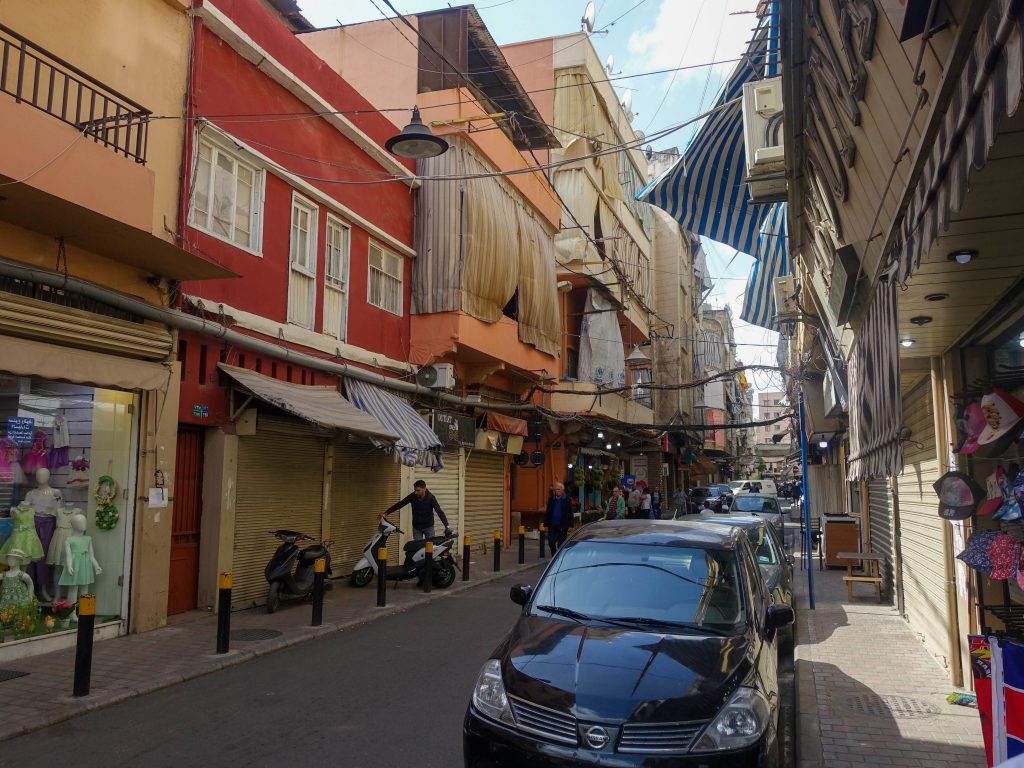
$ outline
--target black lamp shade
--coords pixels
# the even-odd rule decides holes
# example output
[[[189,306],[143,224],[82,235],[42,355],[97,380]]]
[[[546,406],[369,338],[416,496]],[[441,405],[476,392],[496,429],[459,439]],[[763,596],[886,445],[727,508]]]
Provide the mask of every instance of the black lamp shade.
[[[440,155],[447,151],[449,146],[446,140],[433,134],[428,127],[421,120],[418,107],[414,107],[410,123],[397,135],[389,139],[385,145],[386,149],[393,154],[403,157],[414,159],[424,159]]]

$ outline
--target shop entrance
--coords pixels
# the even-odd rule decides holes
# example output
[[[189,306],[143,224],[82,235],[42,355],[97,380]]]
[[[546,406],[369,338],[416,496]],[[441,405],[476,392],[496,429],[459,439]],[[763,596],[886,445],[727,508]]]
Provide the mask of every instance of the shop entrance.
[[[204,436],[202,428],[180,426],[178,432],[175,477],[175,494],[172,519],[172,535],[168,597],[168,614],[176,614],[195,609],[197,605],[199,562],[199,544],[202,509],[202,489]]]

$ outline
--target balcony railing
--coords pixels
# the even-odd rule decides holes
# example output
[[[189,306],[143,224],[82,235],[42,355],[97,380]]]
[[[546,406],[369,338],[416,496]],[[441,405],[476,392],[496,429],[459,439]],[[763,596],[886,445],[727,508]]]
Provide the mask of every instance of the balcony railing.
[[[0,23],[0,91],[12,96],[19,103],[26,103],[76,128],[94,140],[143,165],[146,161],[148,126],[151,112],[60,58],[43,49]]]

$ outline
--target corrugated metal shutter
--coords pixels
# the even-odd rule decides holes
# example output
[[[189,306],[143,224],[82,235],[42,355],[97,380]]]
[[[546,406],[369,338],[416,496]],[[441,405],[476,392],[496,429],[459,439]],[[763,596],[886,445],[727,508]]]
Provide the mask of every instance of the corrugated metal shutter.
[[[414,468],[414,479],[426,482],[428,490],[433,493],[448,519],[451,527],[458,528],[460,517],[459,510],[460,468],[460,461],[458,452],[445,451],[442,455],[444,467],[441,471],[435,473],[428,468],[420,466]],[[438,535],[442,532],[440,521],[435,514],[434,524]]]
[[[926,380],[906,395],[903,402],[905,424],[912,430],[913,441],[905,445],[904,470],[897,480],[900,523],[900,540],[905,611],[912,628],[924,637],[925,644],[936,656],[947,657],[949,652],[948,631],[951,622],[947,591],[950,587],[946,579],[947,537],[948,522],[939,517],[937,497],[932,486],[939,476],[940,470],[936,450],[930,380]]]
[[[893,557],[892,508],[887,479],[873,479],[867,481],[869,526],[868,534],[869,548],[873,552],[885,555],[887,559],[880,564],[880,573],[883,578],[883,591],[891,597],[893,586]]]
[[[842,499],[842,473],[840,465],[823,465],[808,465],[808,491],[810,499],[810,511],[812,520],[819,518],[822,514],[835,515],[842,514],[844,510]]]
[[[256,436],[239,438],[235,526],[232,573],[233,577],[232,609],[245,608],[265,603],[267,586],[264,575],[265,566],[281,542],[267,532],[282,528],[300,531],[316,538],[321,536],[323,492],[323,476],[326,440],[316,435],[304,423],[260,414]]]
[[[330,549],[335,577],[349,574],[361,556],[363,549],[377,528],[377,514],[399,499],[401,490],[401,468],[389,455],[367,443],[353,442],[343,437],[334,442],[334,459],[331,494],[331,538],[334,542]],[[396,563],[399,547],[398,537],[389,542],[388,563]]]
[[[0,333],[73,347],[95,350],[107,353],[154,360],[167,358],[171,351],[171,334],[165,327],[125,321],[6,292],[0,292]]]
[[[503,529],[504,521],[505,495],[504,469],[505,459],[504,454],[491,453],[477,450],[472,452],[466,462],[465,477],[465,514],[464,533],[472,536],[473,551],[479,551],[485,547],[490,548],[493,544],[494,531]]]

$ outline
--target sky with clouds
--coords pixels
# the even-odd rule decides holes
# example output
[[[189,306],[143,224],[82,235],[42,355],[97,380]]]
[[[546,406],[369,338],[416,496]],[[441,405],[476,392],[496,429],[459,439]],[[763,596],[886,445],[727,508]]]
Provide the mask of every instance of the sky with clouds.
[[[752,12],[757,0],[595,0],[596,14],[594,44],[603,61],[612,54],[615,76],[621,77],[672,68],[691,67],[676,72],[618,79],[614,82],[621,97],[627,88],[633,91],[634,127],[648,134],[688,121],[713,105],[718,92],[746,46],[756,19]],[[578,31],[587,0],[480,0],[475,6],[499,45]],[[747,363],[774,364],[776,334],[737,320],[752,258],[706,240],[709,270],[716,283],[708,300],[713,306],[732,305],[740,359]],[[381,19],[387,9],[382,0],[297,0],[305,16],[319,27]],[[440,0],[391,0],[401,13],[423,12],[448,5]],[[678,146],[681,151],[697,126],[681,129],[651,144],[656,151]],[[780,377],[757,372],[752,379],[757,390],[774,389]]]

